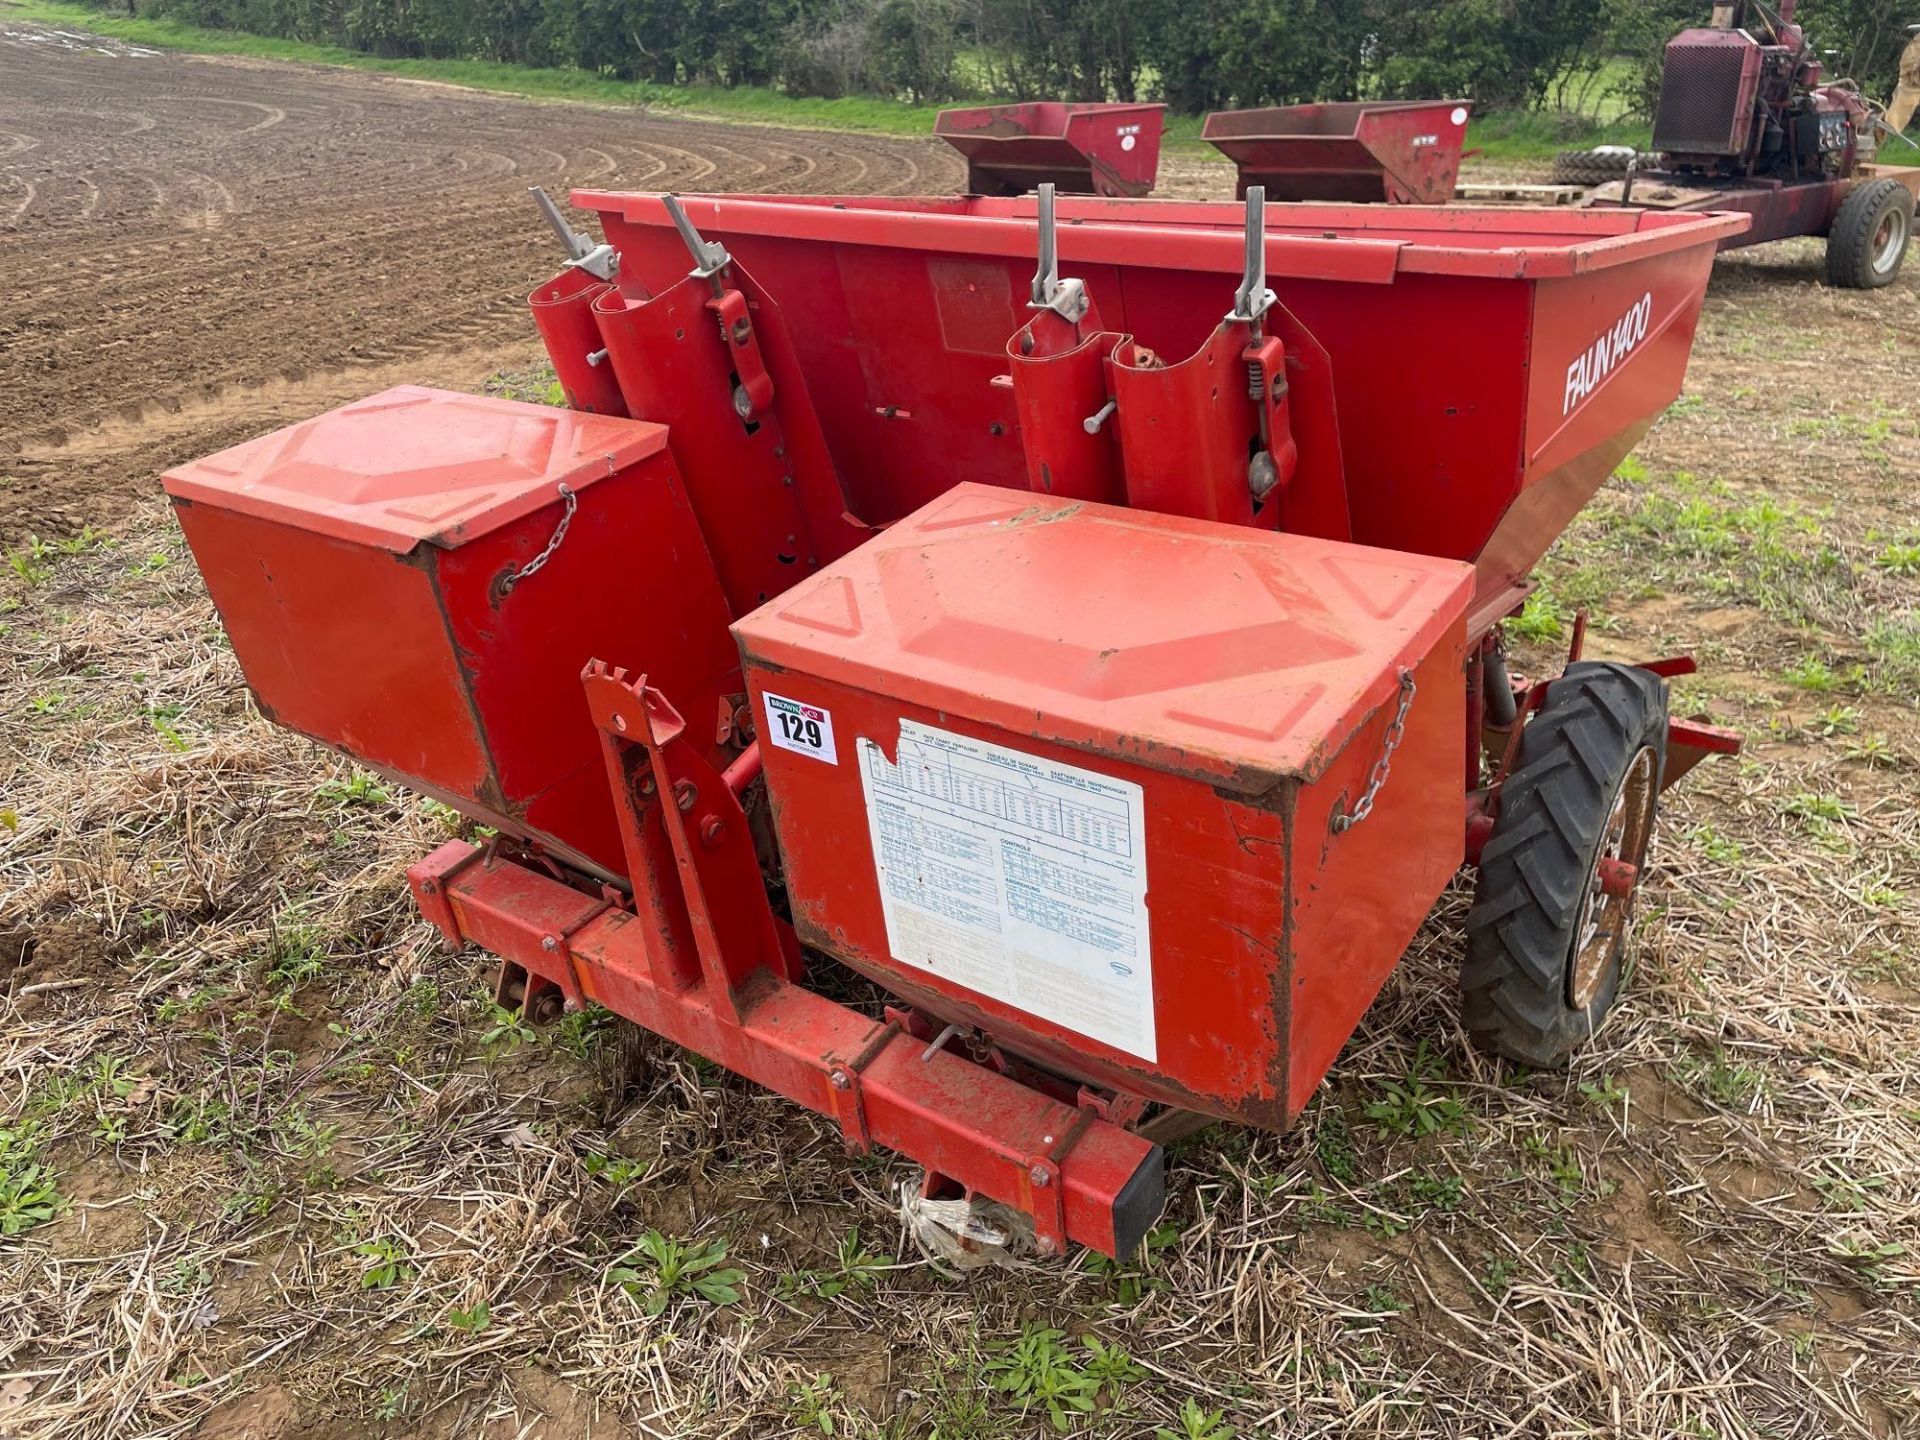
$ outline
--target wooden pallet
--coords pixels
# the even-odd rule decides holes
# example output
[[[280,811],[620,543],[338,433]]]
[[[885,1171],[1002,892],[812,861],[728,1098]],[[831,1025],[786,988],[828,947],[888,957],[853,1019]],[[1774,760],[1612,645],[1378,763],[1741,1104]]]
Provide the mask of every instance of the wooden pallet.
[[[1481,203],[1564,206],[1575,204],[1589,192],[1589,188],[1577,185],[1480,182],[1463,182],[1456,186],[1456,199]]]

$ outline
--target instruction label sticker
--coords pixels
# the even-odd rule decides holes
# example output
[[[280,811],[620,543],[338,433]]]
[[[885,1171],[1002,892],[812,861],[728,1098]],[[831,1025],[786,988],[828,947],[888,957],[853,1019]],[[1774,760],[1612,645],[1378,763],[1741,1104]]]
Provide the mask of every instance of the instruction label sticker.
[[[1134,783],[902,719],[896,763],[865,736],[855,742],[890,951],[895,959],[1149,1061],[1157,1059],[1149,929],[1142,787]]]
[[[832,764],[838,763],[831,713],[826,709],[765,692],[764,697],[767,713],[766,736],[778,747]]]

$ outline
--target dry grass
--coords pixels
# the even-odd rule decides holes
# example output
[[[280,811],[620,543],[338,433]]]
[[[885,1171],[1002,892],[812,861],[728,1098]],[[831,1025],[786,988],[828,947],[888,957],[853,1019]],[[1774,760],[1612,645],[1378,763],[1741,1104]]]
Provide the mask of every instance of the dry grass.
[[[1447,897],[1295,1134],[1210,1133],[1178,1149],[1166,1222],[1144,1263],[1122,1271],[1090,1261],[944,1279],[897,1236],[891,1200],[901,1162],[846,1159],[825,1126],[707,1065],[658,1046],[625,1064],[610,1026],[575,1020],[532,1038],[490,1012],[480,957],[441,954],[404,902],[400,870],[457,824],[258,719],[172,524],[157,504],[118,534],[0,573],[0,1089],[6,1175],[50,1174],[59,1214],[0,1240],[0,1432],[46,1440],[201,1434],[291,1436],[1036,1435],[1053,1424],[996,1386],[1021,1378],[1091,1402],[1066,1425],[1087,1436],[1847,1437],[1920,1433],[1920,860],[1915,693],[1887,636],[1914,616],[1920,578],[1880,559],[1919,528],[1908,492],[1920,445],[1904,396],[1920,290],[1844,297],[1813,287],[1794,254],[1722,267],[1687,401],[1551,561],[1548,595],[1597,607],[1606,654],[1698,647],[1705,669],[1681,694],[1754,737],[1747,758],[1700,769],[1670,798],[1634,976],[1614,1021],[1568,1076],[1521,1075],[1468,1049],[1454,1019],[1463,890]],[[649,1315],[655,1266],[631,1254],[648,1231],[688,1246],[724,1240],[740,1298],[717,1305],[681,1284]],[[1540,609],[1533,660],[1551,655],[1553,613]]]

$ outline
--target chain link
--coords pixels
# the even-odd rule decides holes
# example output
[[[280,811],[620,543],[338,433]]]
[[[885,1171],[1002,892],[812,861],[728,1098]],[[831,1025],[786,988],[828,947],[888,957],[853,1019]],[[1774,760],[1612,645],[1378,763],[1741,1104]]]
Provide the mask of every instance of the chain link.
[[[508,575],[502,586],[503,592],[510,592],[516,585],[539,571],[552,557],[564,539],[578,507],[577,494],[564,482],[558,485],[558,492],[564,501],[564,512],[552,536],[542,550],[520,569]]]
[[[1385,733],[1381,753],[1370,774],[1366,787],[1350,811],[1335,813],[1330,824],[1334,833],[1341,833],[1364,820],[1372,813],[1375,801],[1389,776],[1392,757],[1404,738],[1406,720],[1417,689],[1411,669],[1402,669],[1399,678],[1400,696],[1397,710]]]

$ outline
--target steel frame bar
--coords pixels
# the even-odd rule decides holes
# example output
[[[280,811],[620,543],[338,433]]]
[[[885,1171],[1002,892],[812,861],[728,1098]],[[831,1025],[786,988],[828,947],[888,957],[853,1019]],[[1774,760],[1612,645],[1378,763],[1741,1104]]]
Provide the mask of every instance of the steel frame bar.
[[[584,892],[496,851],[449,841],[408,871],[409,884],[424,914],[452,944],[473,940],[528,975],[527,995],[557,986],[569,1008],[595,1002],[833,1120],[854,1153],[882,1145],[912,1157],[935,1176],[1031,1215],[1040,1248],[1055,1253],[1076,1242],[1117,1258],[1130,1254],[1158,1215],[1165,1195],[1163,1149],[1103,1117],[1103,1101],[1066,1104],[947,1047],[931,1047],[899,1013],[877,1021],[802,987],[798,944],[770,909],[745,816],[732,784],[751,761],[717,772],[684,739],[685,726],[661,692],[595,663],[583,677],[617,796],[634,885],[632,902]]]

